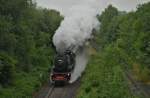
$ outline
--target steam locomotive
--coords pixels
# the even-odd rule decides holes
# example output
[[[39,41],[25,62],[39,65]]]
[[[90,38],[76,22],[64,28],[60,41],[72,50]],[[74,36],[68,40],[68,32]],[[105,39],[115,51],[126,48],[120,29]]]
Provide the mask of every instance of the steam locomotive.
[[[52,69],[50,78],[51,82],[57,84],[61,82],[62,84],[62,82],[64,83],[68,83],[71,77],[71,74],[75,66],[75,52],[74,54],[71,50],[67,50],[63,53],[59,53],[55,56],[54,60],[53,64],[54,62],[54,65]]]

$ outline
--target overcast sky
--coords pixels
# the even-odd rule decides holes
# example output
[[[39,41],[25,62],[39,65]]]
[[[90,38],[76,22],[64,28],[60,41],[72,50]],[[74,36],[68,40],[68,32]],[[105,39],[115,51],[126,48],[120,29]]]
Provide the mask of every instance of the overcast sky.
[[[67,13],[67,10],[71,7],[75,5],[77,5],[81,3],[86,2],[86,0],[33,0],[37,2],[37,5],[43,7],[47,8],[54,9],[58,10],[63,14]],[[100,2],[99,3],[102,10],[103,9],[109,4],[111,4],[116,7],[120,10],[131,11],[131,10],[135,10],[137,5],[140,4],[150,1],[150,0],[96,0]]]

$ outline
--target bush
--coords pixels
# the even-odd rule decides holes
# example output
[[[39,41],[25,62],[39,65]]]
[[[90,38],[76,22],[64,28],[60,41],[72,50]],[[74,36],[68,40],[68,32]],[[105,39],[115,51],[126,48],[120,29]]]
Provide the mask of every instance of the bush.
[[[0,57],[0,83],[2,86],[6,86],[12,84],[13,83],[15,68],[15,63],[16,63],[14,59],[7,55],[3,53],[3,55],[1,52]]]

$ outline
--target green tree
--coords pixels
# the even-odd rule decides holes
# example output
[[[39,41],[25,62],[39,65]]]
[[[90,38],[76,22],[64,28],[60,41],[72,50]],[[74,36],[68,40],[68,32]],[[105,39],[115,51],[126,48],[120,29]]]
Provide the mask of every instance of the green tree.
[[[101,24],[99,34],[99,39],[100,39],[99,43],[101,46],[102,47],[106,46],[105,45],[110,43],[115,40],[117,35],[116,32],[119,22],[114,20],[116,20],[116,19],[119,14],[118,10],[116,8],[111,5],[109,5],[108,8],[106,8],[104,12],[101,12],[103,13],[99,16],[98,20],[99,19]]]

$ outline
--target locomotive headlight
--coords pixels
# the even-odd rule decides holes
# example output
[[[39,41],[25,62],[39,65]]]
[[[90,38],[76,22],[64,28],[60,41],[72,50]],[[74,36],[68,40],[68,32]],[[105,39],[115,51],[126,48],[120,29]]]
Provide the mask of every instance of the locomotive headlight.
[[[52,77],[53,75],[51,72],[50,76]]]
[[[67,75],[70,76],[72,74],[68,73]]]

